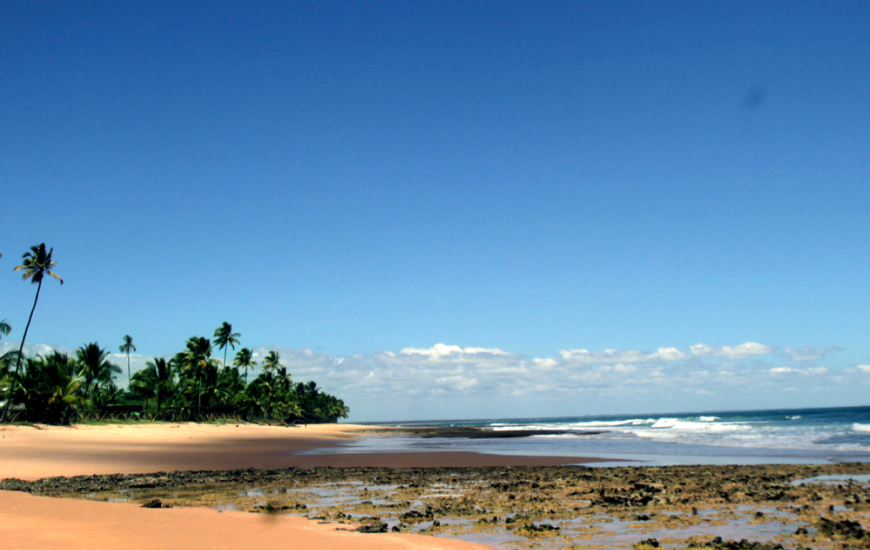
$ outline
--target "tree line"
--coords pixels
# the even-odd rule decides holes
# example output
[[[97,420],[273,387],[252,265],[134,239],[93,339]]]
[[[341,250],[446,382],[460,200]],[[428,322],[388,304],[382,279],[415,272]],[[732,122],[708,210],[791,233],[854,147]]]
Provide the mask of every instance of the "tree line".
[[[4,402],[1,421],[8,420],[11,407],[28,422],[70,423],[89,413],[117,410],[139,410],[154,418],[195,420],[219,415],[248,420],[265,420],[283,422],[332,422],[348,416],[350,410],[341,399],[321,391],[314,382],[293,382],[278,352],[270,351],[261,364],[261,372],[249,382],[247,372],[257,366],[254,353],[248,348],[240,348],[228,365],[227,352],[230,347],[234,352],[240,336],[226,321],[215,331],[212,339],[196,335],[186,341],[184,349],[168,359],[155,358],[133,374],[130,370],[130,353],[136,351],[132,337],[125,335],[119,350],[127,355],[128,386],[122,390],[114,381],[123,369],[109,360],[110,353],[96,342],[86,344],[77,349],[74,357],[57,351],[25,358],[23,349],[44,277],[49,275],[63,282],[50,268],[57,263],[51,260],[53,249],[47,250],[42,243],[23,255],[24,263],[14,271],[24,271],[23,278],[38,285],[35,299],[19,350],[11,351],[0,357],[0,401]],[[4,318],[0,323],[0,336],[9,334],[11,328]],[[214,357],[215,347],[223,352],[223,360]]]

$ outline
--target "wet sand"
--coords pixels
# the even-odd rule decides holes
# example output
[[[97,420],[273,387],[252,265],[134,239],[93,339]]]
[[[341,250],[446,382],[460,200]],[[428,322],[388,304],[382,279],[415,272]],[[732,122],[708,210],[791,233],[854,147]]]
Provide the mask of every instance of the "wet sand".
[[[294,548],[311,548],[323,550],[345,550],[349,548],[369,550],[472,550],[485,547],[452,540],[405,534],[386,534],[370,535],[349,531],[339,531],[334,524],[324,524],[298,517],[256,514],[200,508],[145,509],[135,504],[95,502],[78,499],[39,497],[19,492],[0,491],[0,540],[6,549],[77,550],[111,549],[116,550],[198,550],[248,549],[271,550]]]
[[[12,540],[11,548],[169,548],[267,548],[294,541],[311,548],[474,548],[466,543],[416,534],[457,537],[519,549],[534,544],[546,549],[575,545],[644,550],[644,537],[658,537],[672,548],[694,544],[716,550],[750,549],[716,542],[715,536],[769,540],[769,546],[752,546],[756,550],[772,550],[777,542],[789,548],[870,548],[870,486],[867,482],[795,485],[794,480],[821,475],[869,475],[870,464],[707,466],[592,468],[564,465],[588,460],[574,457],[524,457],[443,452],[432,453],[298,454],[320,448],[344,445],[368,429],[364,426],[338,425],[295,428],[238,425],[153,424],[116,427],[32,428],[0,426],[0,478],[36,479],[59,475],[83,477],[1,482],[0,490],[0,540]],[[127,500],[140,504],[157,497],[174,508],[150,510],[128,503],[83,501],[82,496],[97,500]],[[362,524],[397,528],[401,533],[365,534],[346,531]],[[263,540],[280,541],[265,547]]]
[[[30,427],[0,426],[0,478],[36,479],[47,477],[122,473],[126,474],[170,471],[243,469],[248,468],[269,469],[293,467],[388,467],[401,468],[517,466],[549,466],[596,462],[595,458],[494,455],[463,452],[319,454],[299,454],[315,449],[339,446],[361,436],[367,426],[347,424],[310,425],[305,427],[286,427],[245,424],[214,425],[187,423],[168,423],[116,426]]]
[[[30,495],[19,492],[0,491],[0,538],[5,548],[22,549],[137,548],[201,550],[298,547],[321,549],[444,549],[475,548],[479,546],[452,540],[405,534],[362,534],[298,517],[268,516],[200,508],[143,509],[134,504],[98,502]],[[0,426],[0,478],[37,479],[46,477],[187,470],[216,470],[232,468],[278,468],[299,465],[326,465],[329,455],[296,455],[302,451],[338,445],[357,436],[347,432],[365,427],[350,425],[313,425],[306,427],[281,427],[250,425],[146,424],[117,426],[32,427]],[[362,461],[378,462],[377,457],[361,457]]]

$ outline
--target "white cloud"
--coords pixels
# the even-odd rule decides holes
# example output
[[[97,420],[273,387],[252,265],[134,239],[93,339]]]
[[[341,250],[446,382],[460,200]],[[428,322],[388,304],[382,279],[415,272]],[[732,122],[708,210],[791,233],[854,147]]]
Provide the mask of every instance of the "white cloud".
[[[576,349],[574,350],[563,350],[559,352],[562,362],[574,365],[608,364],[642,362],[646,361],[653,355],[642,351],[626,350],[606,350],[599,352],[590,352],[585,349]]]
[[[720,357],[728,360],[738,360],[753,356],[760,355],[770,354],[774,352],[775,348],[757,343],[751,342],[747,342],[734,347],[728,346],[713,347],[702,344],[697,344],[690,347],[690,350],[693,355],[700,358]]]
[[[659,348],[653,356],[657,359],[667,362],[678,361],[686,358],[685,354],[677,349],[672,347],[667,348]]]
[[[841,348],[834,346],[823,348],[816,348],[805,346],[805,347],[798,349],[785,348],[783,351],[789,358],[795,361],[810,361],[823,359],[827,354],[835,352],[841,351]]]
[[[558,365],[558,361],[552,358],[541,359],[536,357],[533,361],[536,366],[541,370],[549,370]]]
[[[496,348],[464,347],[440,343],[428,348],[411,348],[367,354],[336,356],[306,348],[262,347],[254,350],[259,361],[270,351],[277,351],[294,381],[314,381],[326,391],[343,398],[352,409],[355,421],[382,418],[456,418],[466,414],[457,411],[477,411],[477,416],[535,416],[532,402],[544,407],[560,406],[573,414],[594,413],[591,403],[608,399],[627,410],[636,410],[640,403],[683,403],[686,395],[710,395],[710,406],[728,407],[729,400],[718,405],[714,400],[739,395],[744,399],[755,392],[776,392],[795,385],[795,380],[804,380],[806,386],[831,387],[835,384],[857,386],[870,383],[870,364],[839,370],[820,367],[800,369],[801,359],[759,343],[748,342],[740,345],[716,347],[700,344],[684,349],[663,346],[653,351],[607,349],[599,352],[582,349],[563,350],[551,357],[533,358]],[[126,356],[115,353],[112,360],[124,369],[118,381],[123,386],[126,382]],[[141,369],[151,356],[131,355],[132,370]],[[52,346],[27,345],[29,354],[51,352]],[[0,351],[13,345],[9,342],[0,342]],[[259,367],[248,375],[249,380],[261,372]]]
[[[458,390],[464,390],[477,385],[478,380],[475,378],[468,378],[461,376],[451,376],[449,377],[439,378],[435,380],[436,384],[451,386]]]
[[[419,355],[428,357],[434,360],[439,360],[445,358],[450,358],[456,360],[482,355],[510,356],[511,355],[499,349],[476,348],[472,347],[467,348],[463,348],[453,345],[447,345],[439,343],[429,348],[405,348],[400,351],[400,355]]]
[[[42,344],[25,343],[23,350],[24,355],[28,357],[38,355],[48,355],[56,350],[74,357],[75,350],[63,346]],[[21,342],[11,341],[0,341],[0,356],[12,351],[18,352]]]

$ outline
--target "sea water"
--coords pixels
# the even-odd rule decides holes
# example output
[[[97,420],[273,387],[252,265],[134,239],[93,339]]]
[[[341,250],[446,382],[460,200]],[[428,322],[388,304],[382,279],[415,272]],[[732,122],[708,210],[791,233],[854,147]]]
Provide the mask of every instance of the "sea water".
[[[517,419],[490,419],[380,423],[384,425],[413,427],[423,426],[483,427],[495,430],[520,430],[528,432],[528,437],[501,439],[465,439],[398,437],[367,437],[345,448],[341,452],[454,450],[502,454],[593,457],[638,464],[738,464],[761,463],[820,463],[838,461],[870,461],[870,407],[709,412],[669,414],[595,416]],[[545,430],[565,432],[558,435],[534,435]]]

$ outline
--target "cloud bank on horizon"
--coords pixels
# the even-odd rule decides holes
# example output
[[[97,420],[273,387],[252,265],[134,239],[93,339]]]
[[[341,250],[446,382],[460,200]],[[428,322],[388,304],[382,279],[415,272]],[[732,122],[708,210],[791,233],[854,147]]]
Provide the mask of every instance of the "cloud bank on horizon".
[[[270,351],[277,351],[296,382],[312,380],[350,405],[352,421],[424,420],[435,419],[575,416],[587,414],[620,414],[739,409],[778,408],[859,404],[870,380],[870,365],[824,366],[819,362],[840,348],[779,349],[752,341],[733,346],[692,345],[685,349],[663,347],[653,351],[607,349],[599,352],[582,349],[563,350],[553,357],[531,357],[501,349],[438,344],[428,348],[404,348],[399,351],[339,356],[307,349],[270,346],[255,349],[255,358],[261,359]],[[74,349],[43,344],[27,344],[24,351],[29,355],[59,351],[73,355]],[[130,359],[134,370],[142,368],[154,357],[134,353]],[[0,354],[17,348],[15,341],[0,342]],[[124,354],[112,353],[112,360],[120,365],[127,360]],[[806,395],[818,397],[815,403],[806,403]],[[793,401],[797,391],[803,392],[801,402]],[[124,385],[126,376],[121,375],[118,382]]]

